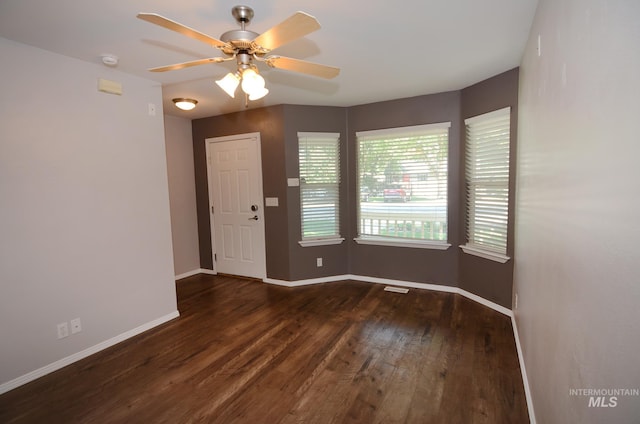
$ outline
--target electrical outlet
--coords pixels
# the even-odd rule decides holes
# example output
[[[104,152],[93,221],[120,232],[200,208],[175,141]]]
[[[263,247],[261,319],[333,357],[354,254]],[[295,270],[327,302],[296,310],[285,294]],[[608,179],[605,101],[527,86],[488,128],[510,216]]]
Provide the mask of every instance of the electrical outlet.
[[[80,317],[75,319],[72,319],[70,322],[71,330],[71,334],[75,334],[80,332],[82,330]]]
[[[58,339],[60,339],[68,337],[69,333],[68,325],[67,322],[62,322],[64,323],[59,323],[57,326],[57,335]]]
[[[316,259],[317,265],[317,267],[322,267],[323,265],[323,257],[322,259],[321,257]]]

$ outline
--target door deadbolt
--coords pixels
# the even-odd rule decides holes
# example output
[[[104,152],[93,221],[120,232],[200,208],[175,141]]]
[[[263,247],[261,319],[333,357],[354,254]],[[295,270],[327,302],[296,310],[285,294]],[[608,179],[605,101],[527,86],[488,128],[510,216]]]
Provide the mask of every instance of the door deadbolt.
[[[258,205],[254,205],[256,204],[252,205],[251,206],[251,211],[255,212],[258,211]]]

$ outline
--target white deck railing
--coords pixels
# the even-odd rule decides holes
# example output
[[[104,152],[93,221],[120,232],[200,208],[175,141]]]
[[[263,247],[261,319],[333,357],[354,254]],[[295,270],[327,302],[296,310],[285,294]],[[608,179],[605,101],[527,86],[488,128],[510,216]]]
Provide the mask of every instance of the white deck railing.
[[[360,235],[391,236],[427,240],[447,240],[447,225],[446,216],[436,216],[428,218],[416,219],[415,214],[396,212],[392,214],[385,212],[378,213],[374,212],[362,212],[360,219]]]

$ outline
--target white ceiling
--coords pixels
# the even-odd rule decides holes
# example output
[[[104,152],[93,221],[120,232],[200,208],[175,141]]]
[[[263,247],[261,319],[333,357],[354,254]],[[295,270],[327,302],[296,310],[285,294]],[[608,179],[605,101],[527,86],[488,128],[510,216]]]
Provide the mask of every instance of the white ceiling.
[[[163,73],[149,73],[147,68],[221,55],[219,51],[203,43],[137,19],[138,12],[157,13],[217,38],[224,32],[238,27],[230,12],[234,5],[245,4],[255,9],[255,17],[246,29],[261,33],[300,10],[315,16],[321,24],[321,29],[278,49],[274,53],[342,68],[340,75],[330,81],[258,65],[270,92],[264,99],[250,103],[249,107],[288,104],[347,106],[460,89],[519,65],[537,5],[537,0],[407,0],[396,3],[385,0],[249,0],[241,4],[238,0],[54,0],[0,0],[0,36],[85,61],[101,64],[101,54],[110,53],[119,57],[119,70],[162,83],[165,113],[191,119],[244,110],[244,96],[230,98],[213,82],[235,68],[233,62],[206,65]],[[199,100],[198,107],[190,112],[179,111],[170,103],[173,97],[190,97]]]

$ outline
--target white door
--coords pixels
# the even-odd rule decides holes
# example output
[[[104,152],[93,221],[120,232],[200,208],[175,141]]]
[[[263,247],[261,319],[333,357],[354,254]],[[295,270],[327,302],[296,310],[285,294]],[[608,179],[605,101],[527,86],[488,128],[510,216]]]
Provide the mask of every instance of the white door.
[[[235,136],[206,139],[208,163],[208,173],[212,243],[212,248],[214,255],[214,270],[219,273],[265,279],[266,273],[264,223],[260,145],[259,132]]]

